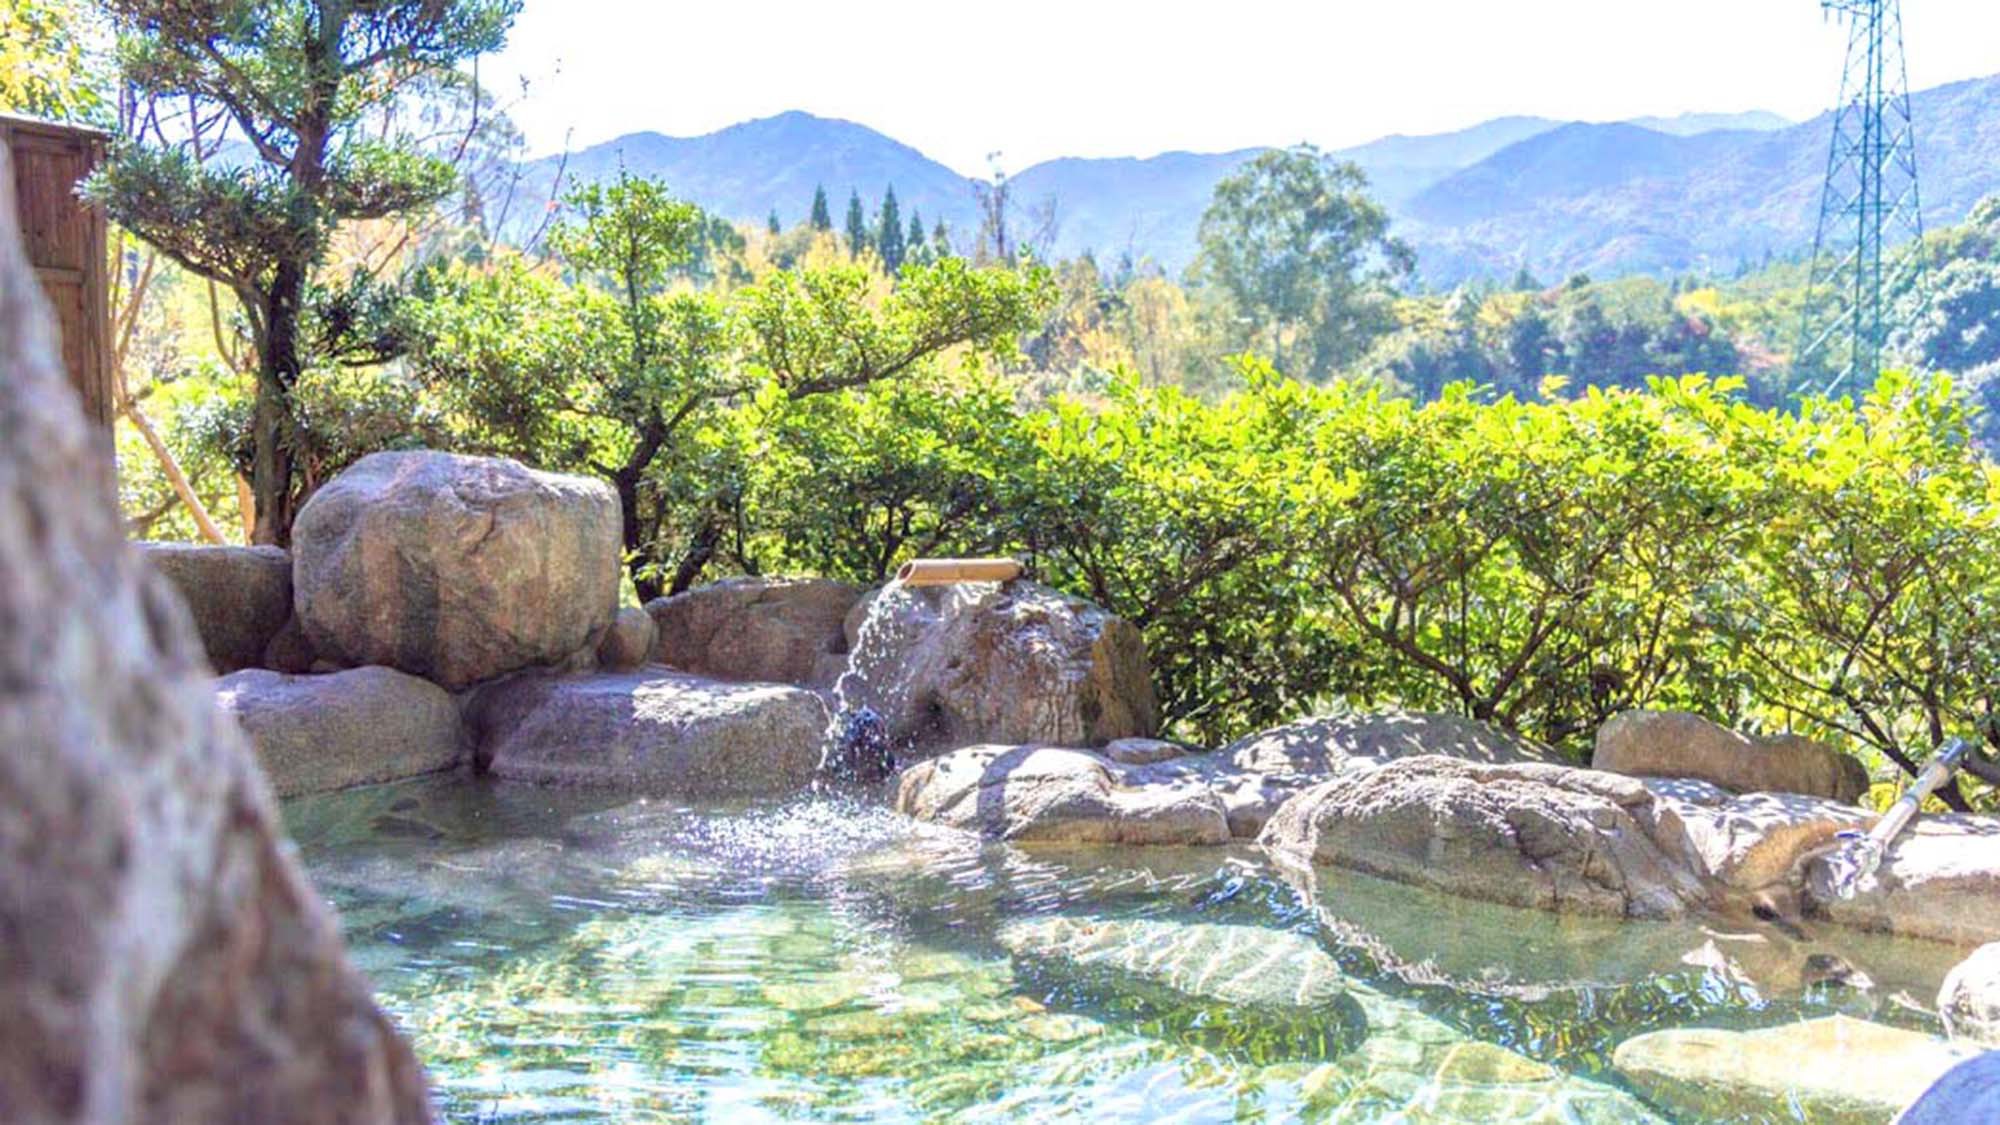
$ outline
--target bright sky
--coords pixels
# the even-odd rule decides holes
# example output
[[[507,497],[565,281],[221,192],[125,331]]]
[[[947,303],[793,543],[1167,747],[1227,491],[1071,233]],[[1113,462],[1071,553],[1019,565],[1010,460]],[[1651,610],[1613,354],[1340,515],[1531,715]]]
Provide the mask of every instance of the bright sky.
[[[1336,148],[1391,133],[1437,133],[1509,113],[1595,121],[1695,111],[1773,110],[1798,120],[1834,100],[1846,34],[1811,0],[1236,0],[1221,4],[1165,0],[1004,0],[995,4],[939,4],[932,0],[528,0],[505,53],[482,62],[482,77],[504,97],[537,155],[645,130],[688,136],[791,109],[854,120],[888,134],[967,174],[982,174],[992,151],[1013,171],[1054,156],[1150,155],[1173,149],[1212,151],[1304,140]],[[1902,0],[1913,89],[2000,72],[2000,4],[1993,0]]]

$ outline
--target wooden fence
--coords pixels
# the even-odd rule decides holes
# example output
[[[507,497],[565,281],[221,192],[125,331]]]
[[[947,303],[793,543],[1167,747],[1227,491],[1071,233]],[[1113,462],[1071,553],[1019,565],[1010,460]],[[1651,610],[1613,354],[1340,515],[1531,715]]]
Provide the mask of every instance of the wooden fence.
[[[76,194],[77,185],[94,170],[103,157],[108,137],[99,131],[0,114],[0,141],[10,152],[20,226],[30,261],[59,320],[63,363],[82,400],[87,415],[108,428],[115,418],[106,253],[106,219],[101,209],[84,203]]]

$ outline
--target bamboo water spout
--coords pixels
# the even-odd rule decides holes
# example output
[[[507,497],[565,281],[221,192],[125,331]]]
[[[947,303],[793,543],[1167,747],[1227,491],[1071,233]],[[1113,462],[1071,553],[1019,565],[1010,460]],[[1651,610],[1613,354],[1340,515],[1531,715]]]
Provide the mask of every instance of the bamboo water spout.
[[[920,559],[905,563],[897,572],[897,581],[909,587],[943,585],[967,582],[1005,582],[1020,576],[1024,568],[1019,560],[1004,557],[976,559]]]

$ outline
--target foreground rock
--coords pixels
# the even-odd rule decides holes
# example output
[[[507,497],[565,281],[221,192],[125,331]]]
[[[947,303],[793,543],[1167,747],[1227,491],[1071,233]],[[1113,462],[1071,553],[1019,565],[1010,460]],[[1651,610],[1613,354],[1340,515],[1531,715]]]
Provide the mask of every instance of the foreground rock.
[[[1088,751],[1042,747],[982,745],[967,747],[908,767],[899,781],[895,801],[897,810],[921,820],[977,832],[989,838],[1026,843],[1181,845],[1220,844],[1230,840],[1229,824],[1219,798],[1195,778],[1159,776],[1143,766],[1128,766]]]
[[[830,686],[846,663],[845,620],[862,596],[859,587],[823,579],[771,579],[738,577],[654,600],[645,607],[658,629],[651,660],[693,674],[735,680],[820,686]]]
[[[595,648],[616,608],[620,576],[621,531],[617,498],[603,482],[535,471],[512,461],[420,451],[370,454],[316,493],[299,514],[293,531],[294,598],[305,632],[320,656],[348,666],[380,664],[425,677],[454,690],[520,669],[556,665]]]
[[[241,724],[278,796],[287,797],[402,779],[448,770],[463,761],[466,750],[458,704],[449,694],[430,682],[385,668],[367,667],[323,675],[291,675],[252,669],[222,677],[215,685],[215,699],[221,711]]]
[[[1365,768],[1412,756],[1433,754],[1496,765],[1557,761],[1554,752],[1468,718],[1451,715],[1390,710],[1309,718],[1246,737],[1216,753],[1184,761],[1188,768],[1202,776],[1224,801],[1233,835],[1253,840],[1279,806],[1297,792],[1353,768]]]
[[[1864,767],[1854,758],[1796,734],[1757,738],[1734,732],[1691,713],[1671,711],[1629,711],[1611,718],[1597,730],[1592,766],[1596,769],[1642,777],[1697,779],[1739,793],[1767,792],[1794,793],[1853,803],[1867,791],[1870,782]]]
[[[1970,1122],[2000,1121],[2000,1050],[1959,1064],[1938,1081],[1896,1119],[1896,1125],[1965,1125]]]
[[[657,668],[637,672],[564,677],[533,673],[481,687],[467,709],[478,767],[499,777],[552,784],[613,786],[630,792],[687,799],[788,795],[810,785],[818,765],[828,713],[816,694],[787,685],[723,683]]]
[[[1264,829],[1259,842],[1291,858],[1321,866],[1339,866],[1470,897],[1512,905],[1598,915],[1663,918],[1679,917],[1706,898],[1703,887],[1681,862],[1660,848],[1645,827],[1653,812],[1653,796],[1638,780],[1548,765],[1489,765],[1426,755],[1346,773],[1303,792],[1285,803]]]
[[[1614,1055],[1614,1066],[1647,1101],[1668,1112],[1703,1119],[1730,1120],[1801,1119],[1811,1121],[1875,1125],[1891,1119],[1970,1053],[1930,1036],[1844,1016],[1831,1016],[1750,1032],[1707,1029],[1676,1029],[1645,1034],[1620,1044]]]
[[[238,732],[211,704],[208,664],[188,612],[170,586],[122,537],[103,435],[89,430],[56,364],[52,330],[14,232],[13,176],[0,149],[0,622],[0,834],[0,1113],[15,1122],[426,1122],[430,1113],[420,1069],[346,961],[336,924],[291,857],[271,796]]]
[[[1837,923],[1880,932],[1969,945],[2000,941],[2000,840],[2000,816],[1952,814],[1919,816],[1888,850],[1876,876],[1861,886],[1853,899],[1843,899],[1817,891],[1818,878],[1807,879],[1810,912]]]
[[[1938,1008],[1948,1034],[2000,1051],[2000,942],[1982,946],[1949,974],[1943,984],[1938,999]]]
[[[177,543],[146,543],[141,545],[149,562],[172,584],[188,607],[209,660],[219,674],[264,665],[267,648],[285,627],[293,612],[291,556],[278,547],[213,546]]]
[[[854,686],[859,700],[886,717],[893,742],[922,754],[980,743],[1101,746],[1115,739],[1154,736],[1160,720],[1143,643],[1137,628],[1097,607],[1028,581],[977,583],[914,589],[893,588],[895,601],[870,617],[875,598],[857,605],[847,620],[847,640],[861,676]],[[860,636],[864,623],[870,624],[871,636]]]

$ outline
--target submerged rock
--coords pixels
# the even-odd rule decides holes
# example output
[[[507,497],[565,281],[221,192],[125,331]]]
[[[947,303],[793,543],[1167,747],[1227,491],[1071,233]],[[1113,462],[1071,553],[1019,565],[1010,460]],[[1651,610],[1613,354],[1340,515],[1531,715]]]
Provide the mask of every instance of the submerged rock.
[[[278,796],[287,797],[419,776],[449,769],[463,761],[466,746],[457,701],[433,683],[386,668],[366,667],[323,675],[292,675],[252,669],[222,677],[215,685],[216,706],[242,726]]]
[[[1025,843],[1146,844],[1220,844],[1231,838],[1221,802],[1200,782],[1186,778],[1162,780],[1089,751],[1043,747],[986,745],[967,747],[908,767],[900,777],[895,800],[897,810],[921,820],[977,832],[989,838]]]
[[[877,613],[871,651],[854,655],[866,664],[851,685],[858,699],[884,715],[896,745],[926,754],[983,743],[1101,746],[1116,739],[1154,736],[1160,720],[1143,642],[1137,628],[1097,607],[1026,580],[899,590],[895,602]],[[851,648],[856,642],[880,592],[849,614],[847,629]]]
[[[785,685],[724,683],[656,668],[636,672],[563,677],[532,673],[481,687],[467,706],[478,767],[501,778],[558,784],[610,786],[636,793],[687,798],[779,796],[797,792],[811,783],[818,764],[827,716],[825,705],[810,691]]]
[[[1316,1010],[1339,1005],[1349,992],[1349,982],[1333,958],[1311,940],[1295,933],[1253,926],[1057,916],[1006,923],[997,932],[997,941],[1017,958],[1060,962],[1073,967],[1110,969],[1158,985],[1189,998],[1251,1008]]]
[[[422,1071],[347,959],[335,920],[305,878],[284,838],[275,802],[240,734],[212,705],[208,659],[181,597],[123,536],[104,434],[87,424],[62,373],[40,287],[18,248],[11,168],[0,145],[0,623],[0,924],[0,1112],[11,1122],[426,1122],[431,1117]]]
[[[617,497],[601,481],[535,471],[511,460],[414,451],[369,454],[317,492],[299,513],[293,533],[294,595],[301,621],[318,655],[351,666],[377,664],[422,676],[454,690],[521,669],[558,665],[593,649],[613,619],[620,581],[621,530]]]
[[[1021,966],[1066,980],[1065,998],[1130,1013],[1149,1032],[1230,1055],[1338,1058],[1370,1035],[1367,1017],[1336,962],[1307,937],[1257,926],[1052,916],[1003,924],[995,936]]]
[[[1754,737],[1735,732],[1688,712],[1634,710],[1614,716],[1597,730],[1592,768],[1634,776],[1698,779],[1738,793],[1795,793],[1853,804],[1867,791],[1870,782],[1865,768],[1855,758],[1798,735]]]
[[[1347,773],[1305,791],[1283,805],[1261,834],[1260,844],[1308,863],[1343,867],[1504,904],[1599,915],[1670,918],[1705,900],[1705,890],[1689,869],[1655,843],[1642,821],[1650,815],[1653,797],[1638,780],[1549,765],[1489,765],[1426,755]]]
[[[1835,1015],[1754,1031],[1675,1029],[1644,1034],[1620,1044],[1614,1054],[1613,1065],[1648,1101],[1670,1113],[1722,1120],[1802,1119],[1817,1122],[1876,1125],[1893,1117],[1971,1053],[1934,1037],[1877,1023]]]
[[[220,674],[263,665],[267,647],[286,626],[293,613],[292,564],[288,553],[277,547],[216,546],[179,543],[151,542],[140,544],[149,562],[172,583],[188,607],[210,662]]]
[[[2000,1050],[2000,943],[1992,943],[1978,949],[1947,976],[1938,996],[1938,1008],[1948,1034]]]

